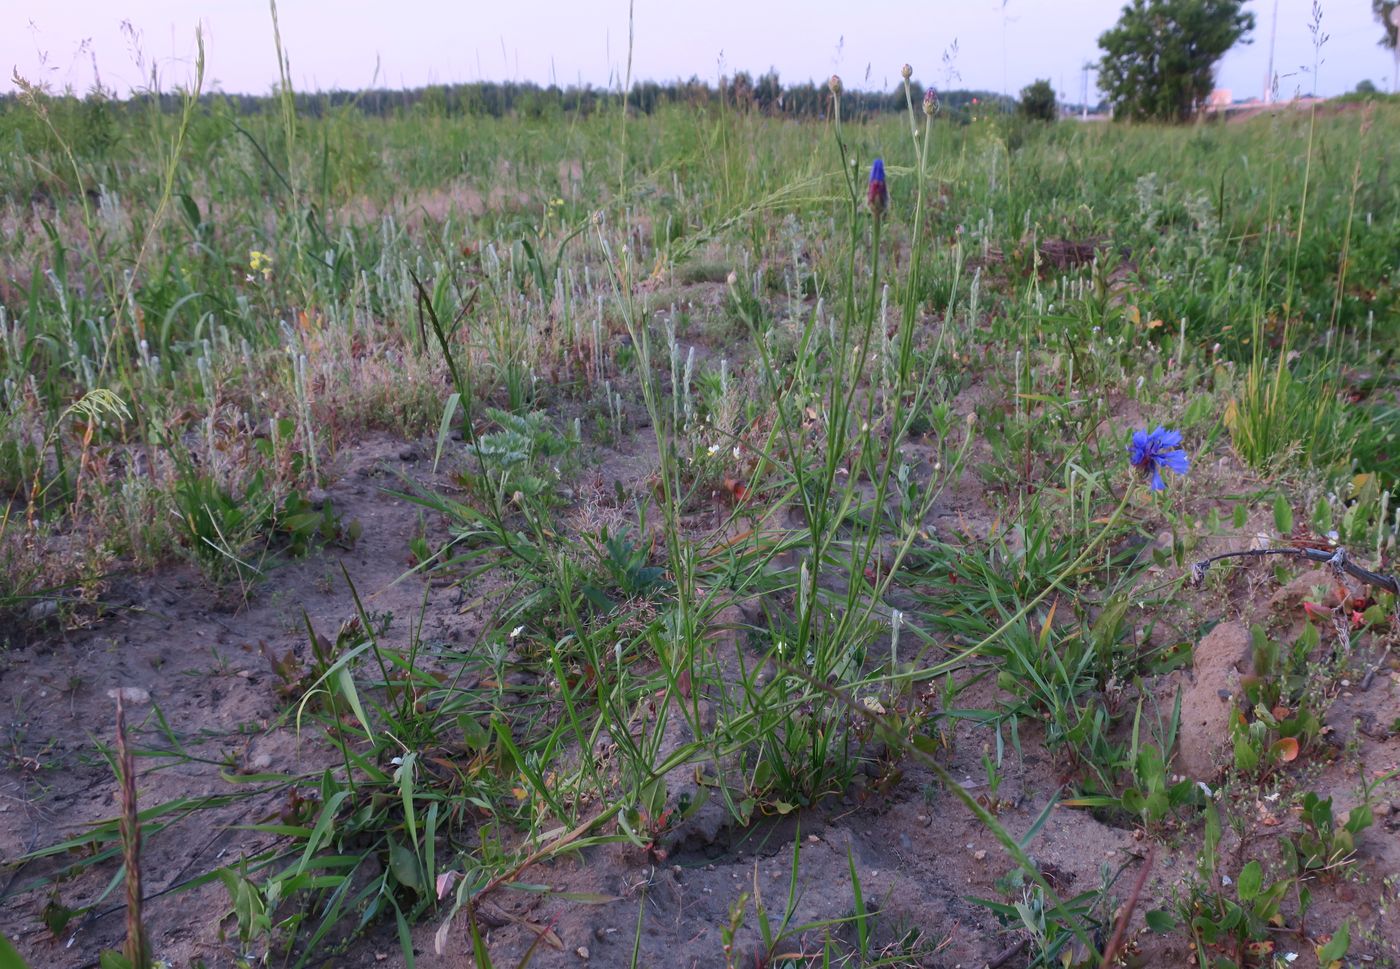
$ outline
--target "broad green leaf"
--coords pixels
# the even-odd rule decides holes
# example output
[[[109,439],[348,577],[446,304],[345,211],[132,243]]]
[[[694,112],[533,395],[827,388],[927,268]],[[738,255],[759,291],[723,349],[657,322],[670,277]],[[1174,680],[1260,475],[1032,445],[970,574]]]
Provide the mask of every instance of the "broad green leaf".
[[[1238,877],[1237,888],[1239,898],[1244,902],[1250,902],[1257,896],[1262,885],[1262,865],[1256,860],[1252,860],[1242,869]]]
[[[0,969],[30,969],[25,961],[13,947],[4,935],[0,935]]]
[[[1324,969],[1329,969],[1336,964],[1347,954],[1349,947],[1349,920],[1342,923],[1329,941],[1317,949],[1318,965]]]
[[[1162,909],[1147,911],[1145,918],[1147,926],[1153,931],[1159,933],[1167,933],[1173,931],[1177,926],[1177,921],[1171,913]]]

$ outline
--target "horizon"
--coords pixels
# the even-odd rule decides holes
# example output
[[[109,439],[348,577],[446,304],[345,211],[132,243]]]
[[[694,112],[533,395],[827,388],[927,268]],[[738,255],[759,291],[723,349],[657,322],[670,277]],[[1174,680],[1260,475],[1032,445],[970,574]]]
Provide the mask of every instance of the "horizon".
[[[913,17],[914,2],[887,3],[885,22],[871,26],[830,3],[772,4],[749,10],[735,0],[717,0],[703,10],[638,7],[629,26],[627,2],[608,3],[605,14],[552,0],[523,0],[510,10],[479,3],[455,11],[443,0],[408,0],[395,20],[366,2],[331,6],[322,0],[284,0],[277,13],[293,86],[304,93],[377,89],[408,90],[434,85],[507,82],[617,89],[629,72],[633,83],[668,82],[697,77],[709,83],[744,71],[756,78],[774,69],[786,84],[823,81],[838,72],[852,90],[887,91],[898,85],[900,65],[910,62],[921,85],[1015,95],[1035,79],[1049,79],[1061,103],[1096,103],[1102,93],[1082,65],[1100,59],[1096,38],[1118,20],[1119,0],[1084,0],[1069,18],[1053,3],[1006,0]],[[85,92],[97,83],[123,97],[150,85],[153,69],[160,89],[182,88],[193,81],[196,25],[203,24],[206,54],[205,93],[264,95],[276,88],[278,70],[270,8],[213,0],[189,6],[170,0],[134,0],[122,16],[106,15],[96,0],[68,0],[26,18],[21,29],[0,34],[0,56],[16,73],[51,90]],[[1250,43],[1237,45],[1218,64],[1216,86],[1238,101],[1264,95],[1277,6],[1277,28],[1272,57],[1277,97],[1311,94],[1327,97],[1351,91],[1364,79],[1391,91],[1395,61],[1379,44],[1383,31],[1367,7],[1321,8],[1321,49],[1314,49],[1311,0],[1264,0],[1245,4],[1257,16]],[[806,26],[799,39],[788,22],[800,10]],[[909,21],[899,37],[889,25]]]

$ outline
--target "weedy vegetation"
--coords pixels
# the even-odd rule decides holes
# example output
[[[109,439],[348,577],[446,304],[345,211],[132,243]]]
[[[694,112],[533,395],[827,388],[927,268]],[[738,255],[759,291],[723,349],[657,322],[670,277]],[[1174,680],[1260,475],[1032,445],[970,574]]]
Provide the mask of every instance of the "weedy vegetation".
[[[822,94],[825,120],[785,121],[731,99],[645,106],[625,87],[582,113],[549,102],[499,118],[430,95],[386,112],[280,90],[256,102],[202,94],[202,59],[186,92],[75,99],[25,84],[0,107],[0,652],[8,717],[3,768],[16,796],[59,826],[4,825],[4,930],[33,965],[410,965],[435,953],[487,965],[943,966],[1275,966],[1397,959],[1394,818],[1397,707],[1395,555],[1400,471],[1400,201],[1393,101],[1182,127],[1052,123],[995,112],[948,118],[905,72],[899,114],[858,111],[836,77]],[[146,664],[151,696],[127,702],[111,748],[107,693],[130,669],[84,645],[166,607],[184,624],[181,658],[271,611],[233,664],[197,674],[267,706],[233,725],[181,700],[173,671]],[[1286,555],[1191,568],[1214,553],[1269,547],[1342,549],[1376,581]],[[355,492],[342,469],[360,445],[387,441],[420,457]],[[203,613],[117,594],[143,577],[185,575]],[[104,806],[44,806],[72,776],[121,795]],[[168,869],[160,845],[215,832],[219,847]],[[60,705],[34,664],[80,651]],[[1204,652],[1233,628],[1248,649],[1223,665]],[[366,559],[388,557],[393,580],[365,586]],[[286,749],[255,761],[249,746],[276,736]]]

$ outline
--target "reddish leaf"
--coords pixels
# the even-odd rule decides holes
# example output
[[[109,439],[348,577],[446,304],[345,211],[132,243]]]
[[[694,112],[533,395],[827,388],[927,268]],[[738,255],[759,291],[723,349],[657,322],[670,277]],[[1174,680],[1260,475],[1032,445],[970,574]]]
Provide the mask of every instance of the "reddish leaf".
[[[1271,753],[1275,760],[1286,763],[1295,760],[1299,754],[1299,744],[1296,738],[1286,737],[1278,740],[1271,746]]]

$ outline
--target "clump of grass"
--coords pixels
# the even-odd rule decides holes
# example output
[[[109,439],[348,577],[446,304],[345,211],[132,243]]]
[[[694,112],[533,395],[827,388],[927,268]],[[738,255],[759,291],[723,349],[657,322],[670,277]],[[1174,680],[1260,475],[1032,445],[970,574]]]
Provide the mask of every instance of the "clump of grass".
[[[1320,374],[1301,379],[1294,375],[1282,357],[1278,362],[1254,361],[1245,372],[1239,394],[1231,400],[1224,417],[1235,450],[1250,468],[1268,475],[1304,463],[1329,472],[1349,459],[1360,428],[1339,395],[1341,389],[1330,379]]]

